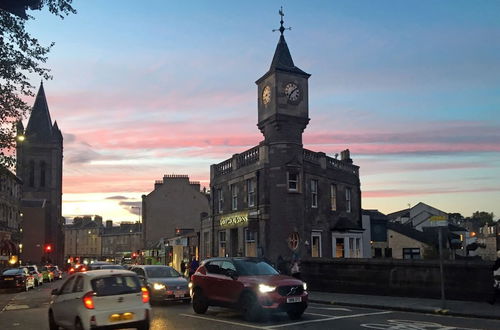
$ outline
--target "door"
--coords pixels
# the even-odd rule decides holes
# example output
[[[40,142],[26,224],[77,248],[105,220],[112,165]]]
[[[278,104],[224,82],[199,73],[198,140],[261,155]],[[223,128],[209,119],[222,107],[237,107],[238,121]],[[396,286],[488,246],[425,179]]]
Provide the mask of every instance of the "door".
[[[236,303],[238,300],[243,289],[243,285],[241,282],[230,277],[230,274],[237,274],[236,269],[234,265],[231,261],[226,260],[222,262],[221,267],[221,272],[219,276],[219,300],[229,303]]]
[[[231,252],[231,256],[235,257],[239,255],[238,254],[239,250],[238,251],[239,246],[238,235],[238,228],[234,228],[230,230],[230,235],[231,249],[230,254]]]
[[[71,295],[73,286],[76,276],[72,276],[64,283],[59,291],[59,294],[55,297],[52,305],[52,309],[54,316],[56,322],[64,327],[73,327],[72,320],[69,320],[70,315],[69,314],[70,312],[66,305]]]

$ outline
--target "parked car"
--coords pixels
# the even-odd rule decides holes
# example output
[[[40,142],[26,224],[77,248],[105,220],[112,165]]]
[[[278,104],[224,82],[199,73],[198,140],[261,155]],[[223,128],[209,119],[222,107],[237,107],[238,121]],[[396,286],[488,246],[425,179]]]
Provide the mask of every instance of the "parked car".
[[[69,275],[79,272],[83,272],[87,271],[87,267],[83,264],[73,264],[68,270],[68,274],[71,274]]]
[[[151,307],[149,303],[149,293],[147,289],[141,286],[140,280],[135,273],[128,271],[127,270],[99,270],[76,273],[68,277],[61,287],[52,291],[53,296],[49,308],[49,326],[51,330],[61,327],[74,329],[109,328],[136,328],[141,330],[149,329]]]
[[[42,266],[40,270],[43,276],[44,283],[45,282],[50,282],[54,281],[55,276],[52,270],[47,266]]]
[[[62,279],[63,273],[59,268],[57,265],[53,265],[55,266],[49,266],[49,269],[54,273],[54,277],[57,281],[57,279]]]
[[[135,265],[130,270],[138,274],[139,278],[143,281],[144,285],[148,288],[152,301],[182,301],[186,303],[190,302],[191,298],[188,286],[188,281],[178,272],[172,267],[161,265]]]
[[[23,267],[24,268],[16,268],[8,269],[3,271],[2,275],[0,275],[0,288],[4,289],[13,288],[27,291],[31,288],[35,288],[35,277],[29,273],[28,269]]]
[[[255,258],[214,258],[205,260],[191,277],[193,306],[194,311],[199,314],[204,314],[209,306],[222,306],[235,308],[241,311],[245,320],[253,321],[258,319],[265,312],[286,312],[291,319],[299,319],[307,308],[308,296],[306,283],[296,278],[281,274],[263,259]]]
[[[27,268],[30,274],[34,276],[35,280],[35,286],[37,286],[42,285],[44,281],[43,279],[43,275],[39,270],[37,266],[38,265],[27,265],[22,267]]]

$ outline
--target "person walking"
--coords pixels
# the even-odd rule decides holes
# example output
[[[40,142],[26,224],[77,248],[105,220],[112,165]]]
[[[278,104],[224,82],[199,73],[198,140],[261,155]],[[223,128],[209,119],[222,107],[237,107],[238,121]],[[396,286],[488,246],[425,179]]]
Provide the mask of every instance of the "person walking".
[[[296,258],[292,260],[291,272],[291,276],[297,278],[297,279],[301,279],[300,266],[300,264],[299,259]]]
[[[184,260],[182,260],[180,267],[181,272],[182,276],[185,276],[186,274],[185,275],[186,271],[186,261]]]
[[[189,280],[191,277],[196,271],[199,266],[199,262],[197,260],[195,256],[194,256],[189,266]]]

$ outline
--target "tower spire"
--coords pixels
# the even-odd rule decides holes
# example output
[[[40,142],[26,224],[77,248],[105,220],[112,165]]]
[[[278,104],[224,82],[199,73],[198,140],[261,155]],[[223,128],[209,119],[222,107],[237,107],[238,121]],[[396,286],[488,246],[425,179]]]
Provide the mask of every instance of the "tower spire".
[[[36,135],[40,141],[49,141],[52,135],[52,123],[48,106],[44,90],[43,82],[41,82],[38,92],[36,96],[35,100],[26,130],[26,135],[31,136]]]

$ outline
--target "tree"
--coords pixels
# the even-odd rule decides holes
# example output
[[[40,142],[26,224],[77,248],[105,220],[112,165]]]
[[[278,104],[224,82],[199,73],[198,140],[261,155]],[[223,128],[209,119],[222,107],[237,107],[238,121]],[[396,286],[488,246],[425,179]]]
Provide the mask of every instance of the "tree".
[[[494,223],[493,222],[494,215],[495,214],[482,211],[477,211],[472,214],[472,219],[473,221],[477,221],[480,227],[482,227],[486,224],[490,225]]]
[[[50,51],[54,43],[47,46],[40,45],[37,39],[31,36],[25,29],[25,22],[35,18],[27,14],[26,10],[41,10],[47,7],[51,13],[61,18],[77,11],[71,6],[72,0],[1,0],[0,5],[0,167],[13,167],[15,159],[14,151],[17,123],[27,116],[30,107],[21,97],[26,96],[34,96],[33,87],[28,79],[27,74],[35,74],[46,80],[53,78],[49,74],[50,70],[41,65],[46,62]]]

